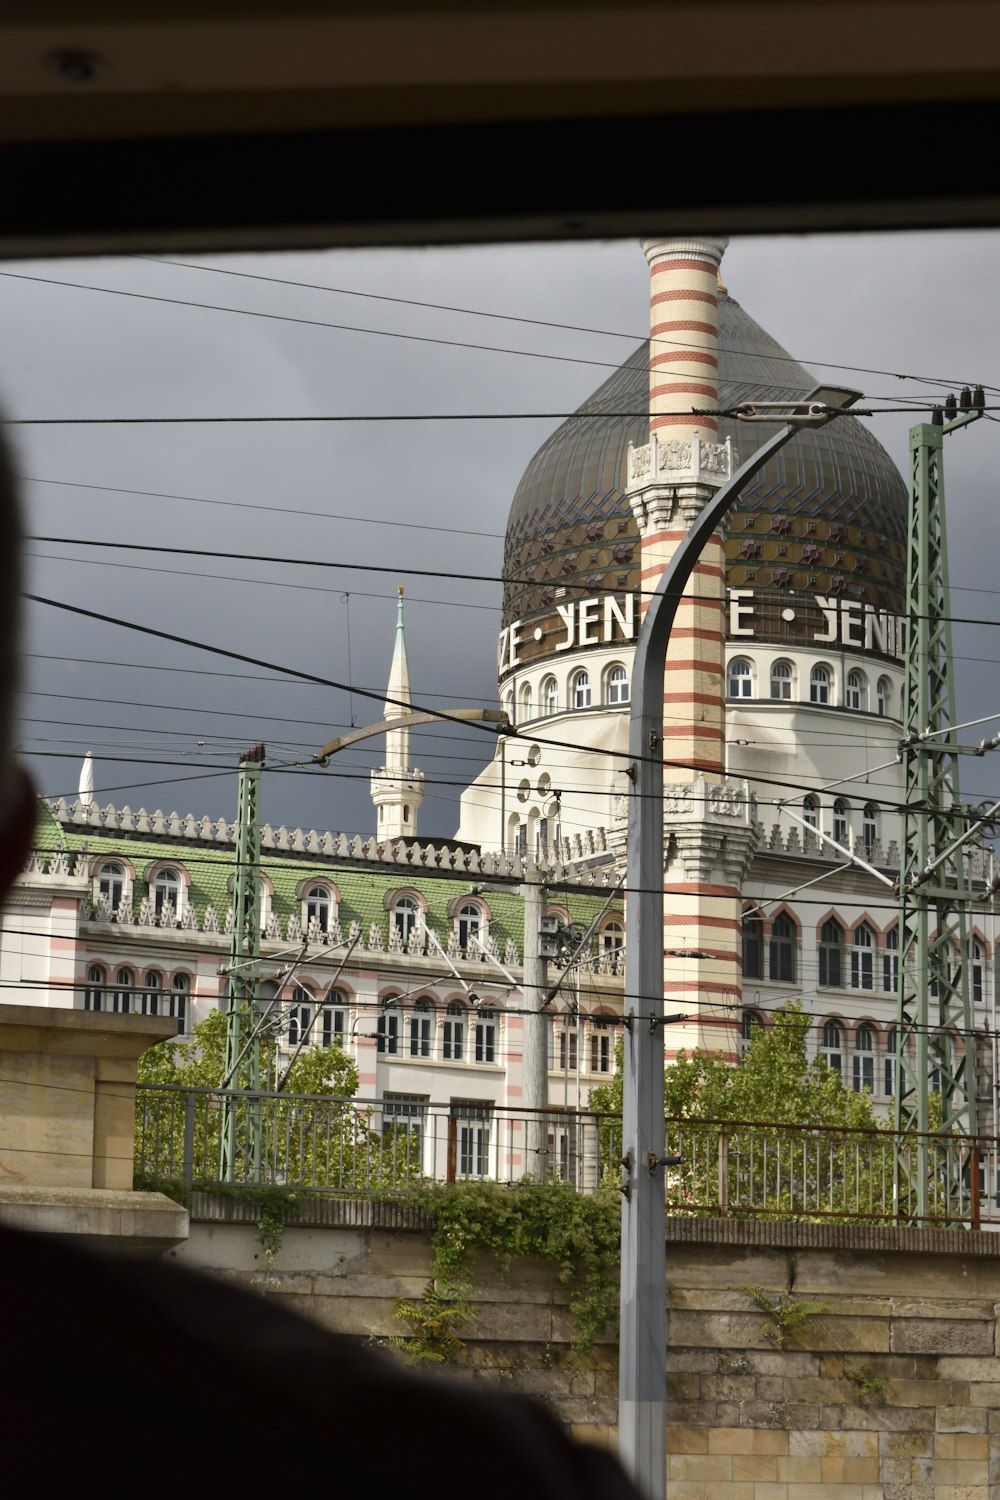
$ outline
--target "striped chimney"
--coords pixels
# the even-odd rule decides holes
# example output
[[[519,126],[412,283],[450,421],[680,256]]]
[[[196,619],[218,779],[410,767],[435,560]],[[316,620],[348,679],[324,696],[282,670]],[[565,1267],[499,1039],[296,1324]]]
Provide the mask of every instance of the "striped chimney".
[[[741,996],[740,884],[755,838],[744,788],[725,785],[725,561],[722,536],[715,533],[704,548],[679,605],[666,658],[663,707],[663,744],[665,795],[665,999],[668,1012],[687,1014],[688,1021],[664,1034],[668,1059],[680,1048],[727,1049],[726,1030]],[[650,361],[649,444],[629,454],[628,495],[641,537],[641,589],[653,590],[689,529],[717,488],[728,480],[732,465],[728,445],[720,444],[716,419],[692,415],[692,406],[714,411],[718,404],[718,274],[726,239],[686,238],[643,242],[650,273]]]

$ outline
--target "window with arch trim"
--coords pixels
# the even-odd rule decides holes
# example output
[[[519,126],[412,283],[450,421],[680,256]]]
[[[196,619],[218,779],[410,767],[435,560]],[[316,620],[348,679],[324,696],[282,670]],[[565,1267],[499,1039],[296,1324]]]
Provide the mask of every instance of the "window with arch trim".
[[[477,1013],[474,1030],[474,1058],[476,1063],[494,1064],[496,1057],[496,1011],[492,1009],[482,1009]]]
[[[854,668],[848,673],[846,681],[845,700],[847,708],[854,710],[862,710],[867,708],[867,680],[863,672]]]
[[[165,867],[157,873],[154,884],[154,909],[156,921],[162,923],[168,906],[172,911],[174,923],[181,917],[182,885],[181,877],[178,871],[171,867]]]
[[[855,1033],[852,1078],[854,1092],[874,1094],[875,1088],[875,1034],[873,1028],[867,1024],[857,1026]]]
[[[601,951],[607,967],[614,973],[622,972],[624,961],[625,931],[623,923],[616,918],[610,918],[605,922],[600,934]]]
[[[849,805],[845,799],[837,798],[833,806],[833,837],[836,842],[846,845],[848,841],[849,831]]]
[[[750,698],[753,694],[753,672],[750,662],[744,658],[735,658],[730,663],[728,671],[728,696],[733,699]]]
[[[346,1020],[349,1002],[348,997],[342,990],[332,990],[322,999],[321,1022],[321,1045],[325,1047],[338,1046],[343,1048],[346,1034]]]
[[[611,1018],[596,1014],[590,1020],[590,1070],[594,1073],[608,1074],[611,1070],[614,1050],[613,1043],[614,1022]]]
[[[399,1031],[398,996],[392,995],[384,998],[381,1002],[377,1025],[377,1053],[390,1056],[399,1054]]]
[[[761,979],[763,975],[763,954],[764,950],[763,929],[763,921],[759,915],[755,914],[743,917],[743,977],[749,979]]]
[[[289,1047],[297,1047],[304,1038],[311,1036],[312,1006],[314,998],[310,991],[301,986],[297,986],[294,991],[287,1023],[287,1039]]]
[[[842,1078],[843,1072],[843,1055],[844,1033],[842,1025],[837,1020],[828,1020],[824,1026],[822,1036],[822,1053],[829,1067]]]
[[[890,680],[883,676],[878,679],[876,687],[876,711],[879,716],[886,717],[890,715],[892,698],[892,690]]]
[[[306,891],[304,915],[305,925],[307,931],[313,920],[317,922],[320,932],[325,933],[329,932],[333,900],[329,887],[321,884],[310,886]]]
[[[558,711],[558,687],[555,677],[549,676],[542,681],[540,692],[540,701],[543,714],[547,716],[555,715]]]
[[[984,960],[985,956],[983,946],[975,937],[970,937],[969,942],[970,970],[970,994],[972,1002],[977,1005],[982,1005],[984,998]]]
[[[562,1072],[578,1070],[578,1029],[576,1017],[571,1016],[553,1017],[554,1036],[557,1042],[557,1057],[554,1061],[554,1066]]]
[[[478,943],[481,932],[485,924],[483,911],[476,902],[466,902],[458,910],[455,917],[457,941],[462,954],[477,958],[482,956]]]
[[[897,1030],[893,1028],[887,1032],[885,1040],[884,1073],[884,1095],[888,1098],[894,1097],[896,1091],[897,1061],[896,1053],[897,1047]]]
[[[874,986],[875,935],[868,923],[862,923],[855,929],[851,953],[851,987],[856,989],[871,990]]]
[[[772,664],[770,676],[770,695],[773,700],[789,701],[792,695],[793,670],[791,664],[784,660],[778,660]]]
[[[585,708],[591,706],[591,687],[589,673],[585,671],[579,671],[574,676],[572,682],[572,702],[575,709]]]
[[[769,944],[769,977],[772,981],[791,982],[795,979],[796,930],[793,920],[785,913],[779,913],[772,922]]]
[[[94,1011],[102,1011],[104,1007],[104,990],[106,977],[103,967],[99,965],[90,965],[88,969],[87,982],[84,992],[84,1009]]]
[[[894,927],[886,933],[883,951],[883,990],[889,993],[895,993],[898,986],[899,962],[899,932],[898,927]]]
[[[826,987],[840,987],[843,982],[844,929],[836,919],[831,918],[822,924],[818,947],[819,969],[819,985]]]
[[[123,967],[117,971],[115,986],[112,995],[112,1012],[126,1014],[132,1009],[131,998],[135,985],[133,972],[129,968]]]
[[[866,856],[870,856],[878,839],[878,813],[873,803],[866,803],[863,809],[862,818],[862,830],[864,851]]]
[[[404,895],[396,898],[392,906],[392,921],[394,929],[398,932],[402,946],[406,947],[418,925],[420,912],[419,905],[415,898]]]
[[[532,687],[529,681],[522,684],[520,691],[520,722],[524,722],[532,718],[533,702]]]
[[[803,820],[811,829],[819,829],[819,804],[817,798],[810,794],[803,798]]]
[[[122,902],[126,888],[126,871],[119,862],[106,862],[99,868],[97,884],[98,895],[106,900],[112,914],[116,914]]]
[[[463,1061],[466,1017],[466,1008],[460,1001],[450,1001],[447,1007],[442,1029],[442,1060],[459,1062]]]
[[[830,703],[831,674],[830,669],[821,663],[813,667],[810,676],[810,703],[826,705]]]
[[[180,1033],[186,1033],[189,1029],[189,1016],[188,1009],[190,990],[190,979],[185,973],[178,973],[173,976],[167,1000],[167,1006],[170,1017],[177,1019],[180,1023]]]
[[[141,1010],[144,1015],[156,1016],[161,1013],[162,976],[156,970],[148,970],[145,975],[141,997]]]
[[[431,1054],[431,1036],[433,1020],[433,1007],[427,999],[418,999],[412,1009],[409,1022],[409,1054],[411,1058],[429,1058]]]
[[[606,681],[606,689],[607,701],[609,705],[618,705],[628,703],[630,695],[628,675],[624,666],[620,664],[615,664],[608,671]]]

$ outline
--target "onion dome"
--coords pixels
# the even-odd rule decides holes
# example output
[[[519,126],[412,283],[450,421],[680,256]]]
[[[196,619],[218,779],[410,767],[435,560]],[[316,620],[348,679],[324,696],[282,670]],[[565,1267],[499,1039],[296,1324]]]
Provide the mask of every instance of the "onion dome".
[[[904,481],[883,447],[859,419],[846,415],[822,428],[800,432],[744,490],[726,526],[727,587],[752,589],[777,627],[789,594],[838,597],[899,614],[903,609],[907,498]],[[644,343],[544,443],[526,468],[511,506],[505,545],[504,626],[516,620],[540,624],[554,614],[559,600],[605,590],[626,593],[638,589],[640,539],[623,487],[628,446],[647,443],[648,344]],[[719,288],[719,405],[724,408],[748,401],[773,401],[801,395],[821,384]],[[722,418],[719,438],[729,437],[742,460],[773,436],[775,427]],[[524,656],[547,655],[544,647]]]

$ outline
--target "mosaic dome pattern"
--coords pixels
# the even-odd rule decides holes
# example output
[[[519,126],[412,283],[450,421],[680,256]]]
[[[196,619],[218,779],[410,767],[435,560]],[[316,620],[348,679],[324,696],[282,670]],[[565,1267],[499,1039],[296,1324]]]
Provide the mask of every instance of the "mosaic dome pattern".
[[[903,602],[907,499],[904,481],[881,444],[857,418],[847,417],[794,438],[746,489],[730,518],[726,544],[727,584],[779,597],[791,590],[848,598],[899,613]],[[647,442],[648,345],[644,343],[545,441],[526,469],[511,506],[505,545],[504,624],[549,614],[563,591],[632,590],[638,588],[639,538],[623,489],[627,445]],[[726,294],[719,292],[720,407],[801,395],[820,384]],[[729,437],[743,459],[774,434],[774,428],[723,418],[719,436]]]

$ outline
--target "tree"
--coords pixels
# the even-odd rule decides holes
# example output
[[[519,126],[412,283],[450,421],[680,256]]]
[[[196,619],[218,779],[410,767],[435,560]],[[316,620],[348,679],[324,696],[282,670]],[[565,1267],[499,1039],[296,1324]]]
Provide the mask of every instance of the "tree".
[[[891,1212],[893,1138],[875,1116],[870,1095],[845,1089],[840,1077],[822,1057],[810,1058],[808,1040],[812,1022],[796,1001],[773,1016],[771,1025],[755,1027],[742,1062],[735,1066],[718,1054],[681,1053],[665,1073],[665,1154],[682,1156],[682,1162],[667,1169],[668,1206],[690,1213],[752,1212],[759,1216],[818,1218],[833,1214],[855,1220],[881,1218]],[[591,1108],[620,1114],[622,1104],[621,1058],[614,1080],[592,1091]]]
[[[235,1181],[249,1180],[249,1140],[256,1133],[261,1180],[282,1185],[341,1192],[362,1192],[404,1185],[420,1177],[419,1141],[393,1124],[380,1131],[372,1128],[372,1108],[354,1102],[359,1080],[356,1066],[339,1045],[304,1047],[289,1069],[280,1093],[274,1089],[280,1058],[274,1039],[261,1039],[261,1077],[269,1081],[257,1095],[238,1095],[235,1112]],[[139,1059],[135,1154],[137,1177],[143,1181],[189,1175],[194,1181],[216,1182],[219,1172],[222,1079],[225,1073],[226,1016],[215,1010],[198,1024],[190,1041],[161,1043]]]

